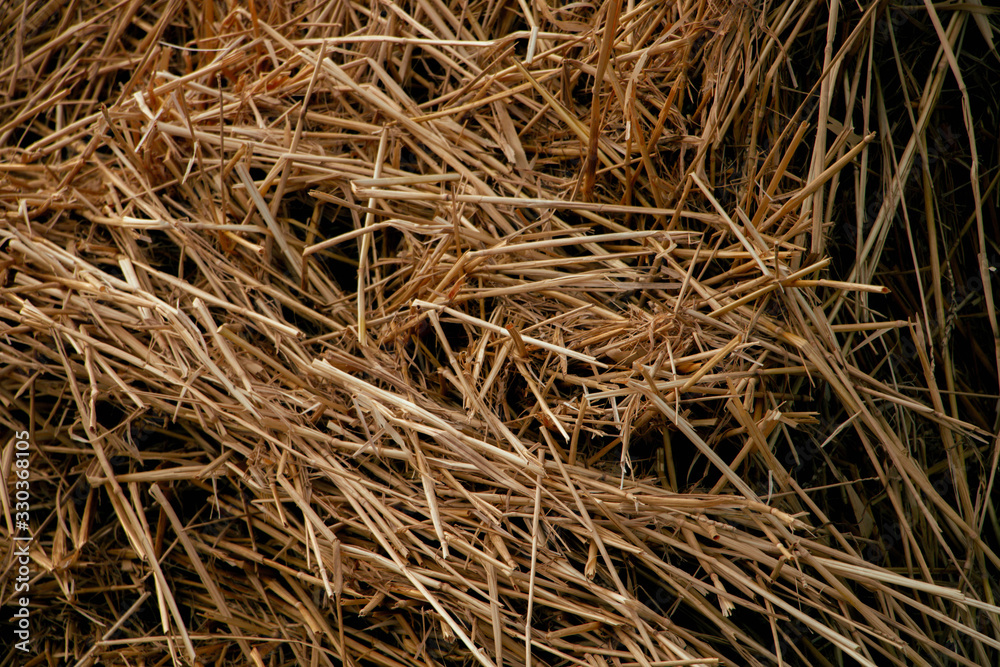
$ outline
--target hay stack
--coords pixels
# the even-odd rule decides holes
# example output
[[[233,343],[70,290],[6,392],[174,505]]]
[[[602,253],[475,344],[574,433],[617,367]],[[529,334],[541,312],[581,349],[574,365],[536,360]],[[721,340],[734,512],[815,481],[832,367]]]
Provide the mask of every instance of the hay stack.
[[[31,430],[32,653],[59,664],[564,665],[991,665],[1000,647],[994,478],[997,462],[996,159],[989,113],[993,15],[971,4],[955,11],[812,3],[588,2],[197,3],[22,3],[4,13],[0,163],[0,418],[7,430]],[[13,504],[12,476],[3,488],[5,513]],[[6,437],[3,462],[11,470],[13,439]]]

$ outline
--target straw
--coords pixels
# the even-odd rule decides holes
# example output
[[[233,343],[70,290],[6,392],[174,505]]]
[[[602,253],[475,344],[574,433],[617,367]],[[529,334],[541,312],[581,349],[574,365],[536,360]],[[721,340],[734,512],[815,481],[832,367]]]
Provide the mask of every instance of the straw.
[[[2,545],[29,536],[31,660],[71,664],[201,664],[429,666],[993,665],[1000,642],[996,477],[1000,455],[996,231],[995,48],[985,4],[769,3],[607,1],[598,3],[407,1],[380,3],[80,2],[64,13],[57,2],[7,3],[0,15],[0,392]],[[27,530],[20,514],[22,460],[31,474]],[[19,607],[22,594],[9,585],[3,608]]]

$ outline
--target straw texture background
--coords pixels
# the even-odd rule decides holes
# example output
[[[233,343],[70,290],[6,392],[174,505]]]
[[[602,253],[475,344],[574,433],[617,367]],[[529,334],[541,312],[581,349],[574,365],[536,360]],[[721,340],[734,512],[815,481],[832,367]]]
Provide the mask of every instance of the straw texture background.
[[[31,430],[32,652],[38,664],[515,665],[658,667],[677,665],[996,665],[1000,639],[995,472],[998,458],[997,191],[997,15],[977,2],[956,5],[814,2],[402,0],[398,2],[22,1],[0,14],[0,423],[3,429],[1,605],[13,600],[14,431]],[[7,647],[3,665],[24,657]]]

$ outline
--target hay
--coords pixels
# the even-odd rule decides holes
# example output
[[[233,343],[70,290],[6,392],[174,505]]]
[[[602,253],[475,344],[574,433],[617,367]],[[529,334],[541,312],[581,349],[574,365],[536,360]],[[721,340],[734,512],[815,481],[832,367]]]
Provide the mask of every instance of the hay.
[[[31,651],[61,664],[127,663],[425,665],[990,665],[1000,645],[994,476],[997,466],[996,170],[993,15],[974,2],[958,8],[771,4],[483,2],[315,3],[73,2],[70,8],[26,0],[3,14],[0,198],[0,418],[7,430],[31,430]],[[5,540],[13,537],[14,475],[3,486]],[[14,437],[4,436],[4,469],[13,471]]]

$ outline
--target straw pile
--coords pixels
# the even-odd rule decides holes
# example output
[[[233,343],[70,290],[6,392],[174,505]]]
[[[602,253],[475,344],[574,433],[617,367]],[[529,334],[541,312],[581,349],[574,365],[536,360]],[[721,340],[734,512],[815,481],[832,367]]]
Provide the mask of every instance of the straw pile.
[[[1000,643],[995,473],[997,466],[996,170],[994,16],[976,2],[945,9],[813,3],[609,2],[246,2],[24,2],[4,13],[0,124],[0,417],[6,430],[31,429],[32,651],[50,663],[329,665],[993,665]],[[12,475],[6,475],[4,541],[11,543]],[[4,435],[4,475],[11,470],[13,439]]]

